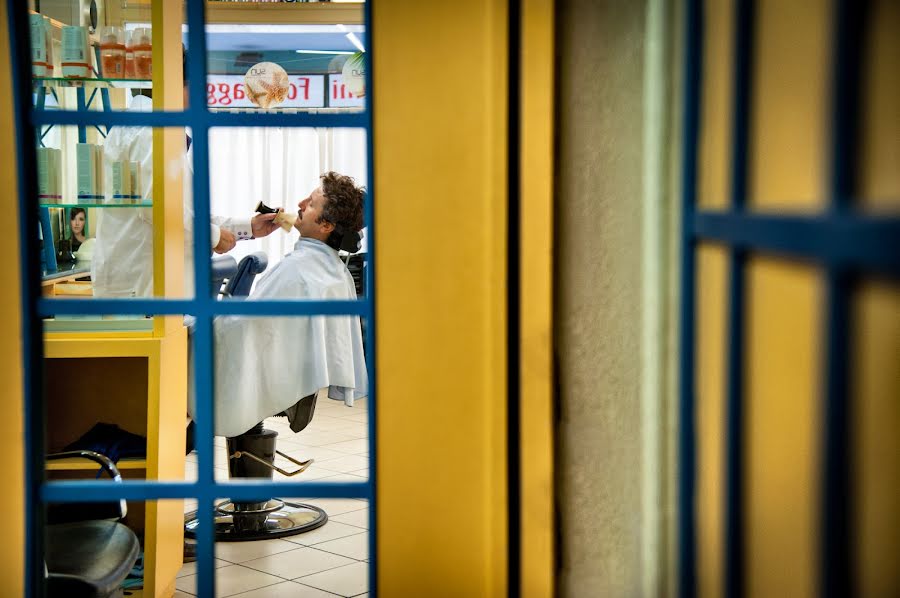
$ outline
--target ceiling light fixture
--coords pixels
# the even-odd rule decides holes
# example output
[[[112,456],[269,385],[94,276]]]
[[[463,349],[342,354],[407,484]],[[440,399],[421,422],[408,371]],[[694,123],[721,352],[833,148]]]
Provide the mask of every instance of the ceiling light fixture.
[[[346,34],[347,39],[361,52],[365,53],[365,49],[361,42],[355,33],[351,32]]]
[[[295,50],[296,53],[301,54],[314,54],[337,55],[351,55],[355,53],[354,51],[338,50]]]

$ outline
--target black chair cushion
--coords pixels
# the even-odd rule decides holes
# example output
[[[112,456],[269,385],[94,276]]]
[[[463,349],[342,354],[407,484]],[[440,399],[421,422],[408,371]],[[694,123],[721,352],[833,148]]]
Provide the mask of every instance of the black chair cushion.
[[[116,593],[132,568],[139,554],[140,548],[138,539],[128,527],[114,521],[102,520],[50,525],[46,529],[45,563],[48,571],[48,595],[53,596],[105,598]]]

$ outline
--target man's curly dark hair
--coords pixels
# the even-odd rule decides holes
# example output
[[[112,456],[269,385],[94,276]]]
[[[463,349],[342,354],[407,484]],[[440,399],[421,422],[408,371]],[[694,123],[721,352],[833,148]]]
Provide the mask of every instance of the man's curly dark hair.
[[[320,176],[322,189],[326,201],[322,210],[321,219],[334,225],[335,229],[328,241],[328,245],[340,244],[340,240],[344,233],[351,232],[359,232],[363,226],[363,214],[366,191],[361,187],[357,187],[353,178],[330,171]]]

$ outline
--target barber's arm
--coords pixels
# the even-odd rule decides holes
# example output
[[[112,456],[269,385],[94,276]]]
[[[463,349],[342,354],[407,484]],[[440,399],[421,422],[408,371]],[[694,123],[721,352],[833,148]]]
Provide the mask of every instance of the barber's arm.
[[[272,214],[259,214],[253,217],[249,223],[235,221],[231,219],[219,219],[219,224],[211,224],[211,242],[216,253],[222,254],[226,253],[234,248],[238,240],[265,237],[280,227],[273,222],[277,214]]]

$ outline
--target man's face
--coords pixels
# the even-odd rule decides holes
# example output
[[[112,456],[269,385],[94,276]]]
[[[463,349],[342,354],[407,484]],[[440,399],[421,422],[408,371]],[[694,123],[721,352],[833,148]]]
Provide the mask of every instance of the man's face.
[[[334,225],[321,219],[323,209],[327,200],[320,186],[314,190],[308,197],[300,201],[298,205],[299,209],[295,227],[303,237],[315,238],[324,241],[334,229]]]

